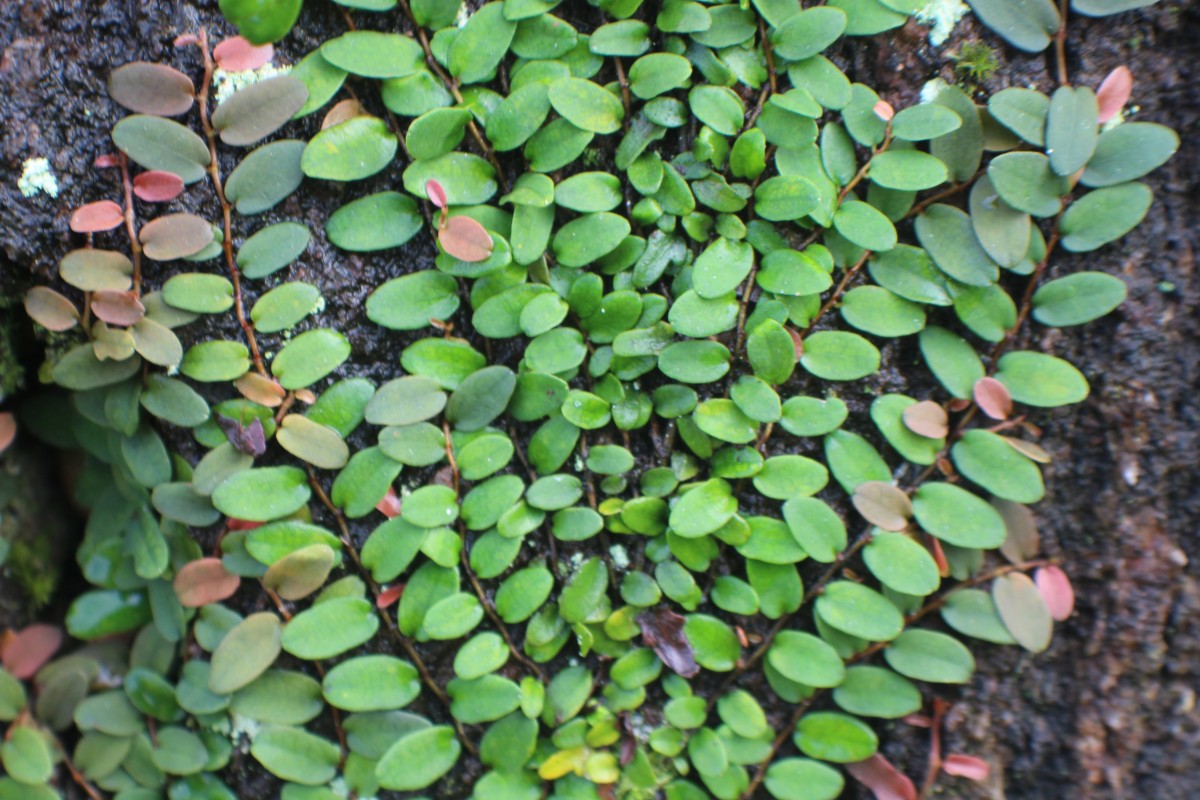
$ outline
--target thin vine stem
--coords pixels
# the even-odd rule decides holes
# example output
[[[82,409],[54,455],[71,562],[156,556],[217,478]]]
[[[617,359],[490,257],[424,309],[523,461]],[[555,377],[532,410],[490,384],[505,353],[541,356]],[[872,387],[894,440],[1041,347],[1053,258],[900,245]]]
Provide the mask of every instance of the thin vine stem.
[[[309,483],[321,503],[333,517],[338,527],[339,537],[359,576],[367,585],[379,608],[380,586],[362,563],[344,516],[328,496],[316,475],[315,471],[309,464],[308,469]],[[390,635],[404,650],[417,669],[422,681],[445,707],[449,708],[452,702],[444,689],[439,685],[411,641],[401,633],[387,608],[380,608],[380,614]],[[451,718],[465,749],[472,755],[477,755],[477,749],[467,735],[461,722],[451,713]]]
[[[138,236],[133,190],[127,156],[123,151],[118,151],[118,156],[124,199],[123,217],[132,255],[132,290],[135,297],[141,297],[142,271],[142,248]]]
[[[245,335],[255,369],[260,375],[267,376],[267,371],[256,338],[254,329],[245,312],[240,272],[233,251],[232,224],[231,220],[232,210],[225,194],[221,177],[216,144],[216,135],[210,120],[208,110],[208,92],[214,69],[214,63],[208,45],[207,31],[201,27],[196,36],[198,45],[202,52],[204,68],[203,81],[197,95],[201,123],[207,140],[210,159],[208,170],[222,211],[223,237],[222,247],[227,267],[234,290],[234,307],[236,315]]]

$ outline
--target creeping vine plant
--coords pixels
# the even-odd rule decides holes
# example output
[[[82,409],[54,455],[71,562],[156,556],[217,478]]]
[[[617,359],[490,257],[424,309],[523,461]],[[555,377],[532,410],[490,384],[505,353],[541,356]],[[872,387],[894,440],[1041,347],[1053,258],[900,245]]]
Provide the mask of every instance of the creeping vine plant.
[[[1061,357],[1018,348],[1028,327],[1082,325],[1121,304],[1124,282],[1093,270],[1045,280],[1057,251],[1092,252],[1134,228],[1152,200],[1140,178],[1170,158],[1179,141],[1169,128],[1118,119],[1133,82],[1120,70],[1098,90],[1068,83],[1062,52],[1067,13],[1046,3],[1045,23],[989,21],[1005,3],[975,2],[983,19],[1026,50],[1060,44],[1057,90],[1004,89],[981,106],[956,86],[932,84],[926,102],[897,110],[830,60],[845,37],[871,36],[903,24],[914,5],[900,0],[835,0],[805,10],[794,0],[718,5],[601,0],[587,25],[554,15],[556,0],[500,0],[463,12],[455,1],[340,0],[347,28],[285,74],[247,85],[213,108],[208,94],[217,60],[235,70],[262,65],[300,12],[300,0],[221,0],[246,37],[211,48],[204,30],[176,42],[202,59],[201,83],[167,64],[131,63],[112,71],[108,92],[127,110],[97,166],[117,176],[115,195],[75,210],[70,225],[87,239],[60,260],[61,291],[39,286],[25,298],[30,316],[75,344],[51,357],[42,375],[65,391],[36,396],[24,409],[23,427],[84,457],[75,498],[91,512],[77,561],[95,588],[73,602],[66,629],[85,645],[58,659],[59,632],[35,625],[3,644],[0,799],[55,797],[66,773],[93,798],[234,798],[220,775],[239,752],[279,779],[284,800],[360,798],[422,789],[481,800],[620,798],[829,800],[842,794],[847,772],[885,797],[917,797],[915,786],[878,754],[877,719],[917,718],[932,687],[971,679],[971,638],[1042,651],[1072,603],[1065,572],[1040,555],[1031,505],[1044,496],[1036,415],[1086,398],[1086,378]],[[393,278],[371,290],[362,311],[400,355],[386,381],[349,376],[347,336],[308,320],[324,308],[321,286],[285,278],[314,235],[303,221],[257,222],[308,181],[343,182],[348,199],[315,233],[349,254],[406,248]],[[925,794],[940,770],[979,778],[979,761],[936,751]],[[326,120],[308,141],[276,135],[323,108]],[[366,195],[354,184],[393,168],[400,184]],[[180,197],[190,211],[145,215]],[[904,374],[881,377],[882,349]],[[81,734],[68,750],[56,736],[74,726]]]

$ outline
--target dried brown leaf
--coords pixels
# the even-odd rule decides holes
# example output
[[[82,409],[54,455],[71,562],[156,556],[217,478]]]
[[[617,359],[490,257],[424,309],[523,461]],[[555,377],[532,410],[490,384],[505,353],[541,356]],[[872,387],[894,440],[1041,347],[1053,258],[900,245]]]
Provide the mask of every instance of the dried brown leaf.
[[[1013,437],[1001,436],[1007,443],[1023,455],[1036,462],[1046,464],[1051,462],[1052,458],[1048,451],[1035,443]]]
[[[694,677],[699,671],[692,646],[684,632],[685,618],[665,607],[658,607],[641,613],[637,618],[645,644],[653,649],[663,663],[681,676],[687,678]]]
[[[366,114],[360,102],[354,99],[346,99],[335,104],[326,114],[321,123],[321,130],[327,129],[356,117]]]
[[[234,385],[245,398],[251,401],[270,408],[278,407],[286,396],[286,392],[280,384],[273,379],[254,372],[248,372],[234,382]]]

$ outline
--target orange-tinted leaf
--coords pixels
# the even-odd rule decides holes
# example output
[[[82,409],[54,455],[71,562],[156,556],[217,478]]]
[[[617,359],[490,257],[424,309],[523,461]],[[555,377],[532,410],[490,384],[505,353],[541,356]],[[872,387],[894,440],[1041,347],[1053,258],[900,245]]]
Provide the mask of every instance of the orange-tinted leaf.
[[[1125,105],[1128,101],[1132,90],[1132,74],[1127,66],[1122,65],[1114,69],[1103,81],[1097,91],[1098,113],[1098,122],[1102,124],[1113,118]]]
[[[138,174],[133,180],[133,189],[136,196],[143,201],[152,203],[167,202],[176,198],[183,192],[184,184],[180,177],[172,173],[159,170],[152,170]]]
[[[949,754],[943,762],[943,771],[949,775],[966,778],[973,781],[982,782],[988,779],[990,772],[990,765],[985,761],[977,757],[960,754]]]
[[[908,407],[903,411],[902,418],[905,426],[918,435],[936,439],[945,437],[948,432],[948,415],[941,405],[933,401],[925,400]]]
[[[120,205],[110,200],[102,200],[86,204],[78,208],[72,213],[69,223],[71,230],[80,233],[92,233],[110,230],[121,225],[124,220],[123,211]]]
[[[278,382],[273,379],[254,372],[248,372],[234,382],[234,385],[245,398],[251,401],[270,408],[279,407],[287,393]]]
[[[0,454],[3,454],[11,445],[16,437],[17,427],[15,416],[9,412],[0,412]]]
[[[642,613],[637,617],[644,643],[652,648],[659,658],[665,664],[681,676],[687,678],[694,677],[699,671],[699,666],[695,660],[693,647],[684,632],[685,618],[667,608],[661,606]]]
[[[851,499],[854,506],[864,518],[871,524],[888,531],[901,531],[906,528],[913,513],[912,501],[905,492],[892,484],[882,481],[867,481],[857,486]]]
[[[294,390],[294,395],[299,401],[308,405],[312,405],[316,402],[317,398],[315,394],[312,390],[306,388]]]
[[[406,584],[397,584],[382,591],[377,598],[376,603],[377,607],[381,609],[387,608],[396,603],[401,597],[404,591]]]
[[[911,780],[902,773],[883,756],[877,753],[865,760],[844,765],[848,773],[858,781],[870,789],[877,800],[915,800],[917,796],[915,787]]]
[[[1018,564],[1037,557],[1040,551],[1040,537],[1032,510],[1026,505],[994,497],[991,502],[1003,519],[1006,527],[1006,540],[1000,547],[1001,552],[1011,563]]]
[[[5,670],[20,681],[30,678],[51,658],[61,645],[63,637],[62,631],[54,626],[43,624],[34,624],[25,628],[6,640],[3,651],[2,663]]]
[[[1005,420],[1011,415],[1013,404],[1011,395],[1007,387],[997,379],[990,377],[983,377],[976,382],[973,388],[973,398],[983,412],[992,419]]]
[[[1001,436],[1009,445],[1028,458],[1036,462],[1045,464],[1051,462],[1052,458],[1048,452],[1038,444],[1024,440],[1005,436]]]
[[[133,325],[142,319],[145,313],[145,308],[136,295],[130,291],[101,290],[94,293],[91,302],[91,308],[96,317],[112,325],[127,326]]]
[[[1072,584],[1065,572],[1056,566],[1050,565],[1037,570],[1034,577],[1035,583],[1049,610],[1052,618],[1058,621],[1066,620],[1073,613],[1075,600]]]
[[[100,169],[117,167],[121,164],[118,156],[114,154],[103,154],[96,157],[93,163],[96,168]]]
[[[360,102],[354,99],[346,99],[335,104],[326,114],[321,123],[321,129],[324,130],[366,113]]]
[[[229,72],[239,72],[257,69],[270,62],[274,54],[273,46],[269,43],[261,46],[255,46],[242,36],[236,36],[221,41],[213,50],[212,56],[222,70]]]
[[[491,255],[494,244],[491,236],[481,224],[472,218],[465,216],[449,217],[439,232],[439,241],[446,252],[452,256],[466,262],[479,262],[487,260]]]
[[[402,503],[396,494],[393,487],[389,486],[387,491],[383,498],[377,503],[376,509],[390,519],[400,515]]]
[[[113,71],[108,83],[109,94],[115,101],[134,112],[163,116],[176,116],[189,110],[193,104],[195,90],[190,79],[180,71],[164,65],[145,62],[132,62]]]
[[[174,580],[174,589],[181,604],[186,607],[199,607],[224,600],[233,595],[240,585],[240,577],[228,572],[219,558],[209,557],[189,562],[180,569]]]
[[[1014,572],[997,577],[992,583],[992,594],[999,614],[1006,627],[1021,646],[1032,652],[1041,652],[1047,649],[1052,637],[1053,621],[1046,603],[1034,582],[1024,573]]]
[[[438,208],[444,208],[449,204],[444,189],[438,181],[431,179],[426,181],[425,188],[426,193],[431,202]]]
[[[52,331],[63,331],[68,330],[76,325],[80,317],[79,311],[69,299],[54,290],[41,286],[31,288],[25,298],[25,310],[34,321]]]
[[[883,100],[878,100],[873,108],[874,113],[880,118],[886,122],[890,122],[893,118],[895,113],[894,109],[890,104]]]
[[[197,253],[209,244],[214,238],[213,229],[207,220],[190,213],[176,213],[157,218],[144,225],[139,234],[146,256],[154,260],[163,261],[181,258]]]

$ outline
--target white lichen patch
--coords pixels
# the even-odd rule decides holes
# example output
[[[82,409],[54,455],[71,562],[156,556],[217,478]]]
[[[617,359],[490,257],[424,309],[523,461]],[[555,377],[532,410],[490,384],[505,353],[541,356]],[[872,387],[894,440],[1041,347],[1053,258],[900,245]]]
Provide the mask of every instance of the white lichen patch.
[[[272,77],[288,74],[292,69],[290,65],[279,65],[267,64],[257,69],[238,72],[227,72],[219,68],[214,71],[212,81],[215,89],[214,96],[217,103],[222,102],[235,92],[245,87]]]
[[[628,552],[624,546],[619,544],[615,544],[608,548],[614,568],[618,571],[623,571],[627,569],[631,562]]]
[[[931,27],[929,35],[929,41],[934,47],[939,47],[945,43],[955,27],[964,15],[968,13],[969,7],[961,0],[929,0],[915,15],[918,21]]]
[[[52,198],[58,198],[59,187],[52,169],[47,159],[43,157],[28,158],[23,165],[23,170],[18,182],[18,188],[25,197],[31,197],[39,192],[43,192]]]
[[[940,78],[934,78],[926,83],[922,88],[920,94],[920,103],[926,103],[934,102],[943,89],[947,88],[948,84]]]

